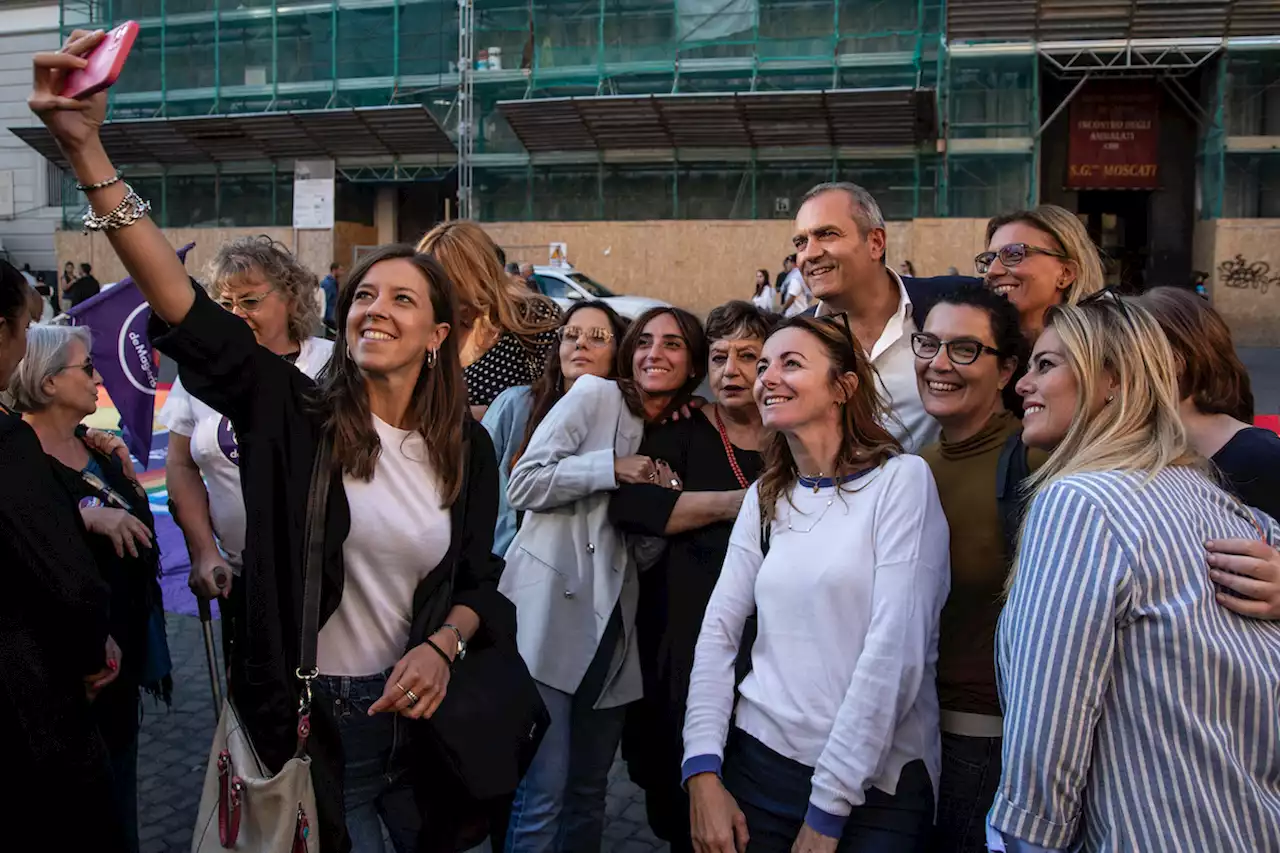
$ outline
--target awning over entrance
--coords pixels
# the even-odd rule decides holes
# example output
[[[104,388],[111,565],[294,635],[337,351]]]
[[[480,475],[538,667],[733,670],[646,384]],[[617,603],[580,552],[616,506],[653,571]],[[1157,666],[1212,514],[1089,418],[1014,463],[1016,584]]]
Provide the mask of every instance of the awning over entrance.
[[[166,165],[234,161],[376,157],[455,153],[455,146],[426,107],[416,104],[365,108],[111,121],[102,127],[101,138],[112,161],[122,165],[155,163]],[[58,166],[68,166],[50,133],[42,126],[10,129],[13,133]]]
[[[937,138],[935,102],[933,90],[898,88],[722,94],[682,94],[573,97],[502,101],[497,105],[526,149],[534,153],[561,150],[602,150],[637,149],[886,146],[916,145]]]
[[[1280,3],[1275,0],[1087,0],[950,0],[947,4],[947,38],[950,43],[966,41],[1048,41],[1136,39],[1208,38],[1212,39],[1280,35]]]

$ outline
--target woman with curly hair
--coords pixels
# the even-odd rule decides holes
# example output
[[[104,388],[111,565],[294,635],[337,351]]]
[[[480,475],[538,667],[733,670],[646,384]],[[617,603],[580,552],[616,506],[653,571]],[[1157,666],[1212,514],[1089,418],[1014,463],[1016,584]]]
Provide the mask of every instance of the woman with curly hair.
[[[243,607],[233,579],[241,574],[247,522],[240,473],[240,449],[229,419],[186,391],[182,383],[183,370],[157,417],[170,431],[167,465],[168,490],[174,517],[183,532],[192,563],[189,583],[197,595],[223,598],[222,615],[228,627]],[[311,335],[319,316],[315,302],[316,278],[284,246],[266,236],[240,238],[221,247],[207,267],[207,290],[215,303],[242,320],[251,330],[257,343],[314,379],[329,361],[334,343]],[[223,626],[224,650],[229,660],[234,629]]]
[[[416,250],[432,254],[444,268],[455,287],[460,308],[459,343],[471,410],[477,421],[498,395],[512,386],[530,385],[543,374],[549,356],[557,349],[561,313],[559,307],[547,297],[513,285],[505,274],[496,244],[479,225],[466,219],[438,224],[421,239]]]

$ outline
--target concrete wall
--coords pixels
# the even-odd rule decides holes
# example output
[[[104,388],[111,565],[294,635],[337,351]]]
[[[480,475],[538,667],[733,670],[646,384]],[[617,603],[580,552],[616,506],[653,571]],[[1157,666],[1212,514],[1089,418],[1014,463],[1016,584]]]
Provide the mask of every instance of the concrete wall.
[[[54,49],[60,44],[57,31],[59,20],[58,4],[48,3],[33,6],[0,1],[0,174],[6,187],[11,176],[13,187],[12,211],[6,204],[0,214],[0,242],[16,265],[30,264],[33,270],[52,270],[56,268],[53,236],[61,217],[61,208],[48,206],[46,160],[9,131],[10,127],[33,125],[38,122],[25,105],[31,89],[31,56],[38,51]]]
[[[509,260],[547,264],[549,242],[566,242],[570,263],[616,292],[657,297],[702,313],[730,299],[751,297],[756,269],[765,268],[774,276],[781,268],[783,258],[794,251],[791,245],[792,225],[788,220],[581,222],[526,222],[484,223],[484,227],[507,252]],[[888,261],[895,266],[906,258],[912,261],[919,276],[940,275],[953,265],[962,273],[971,275],[973,257],[984,249],[985,219],[923,219],[887,223]]]
[[[1235,343],[1239,346],[1280,346],[1280,219],[1225,219],[1204,223],[1197,229],[1195,255],[1199,269],[1211,271],[1210,293],[1213,304],[1231,326]],[[1199,266],[1200,258],[1212,258],[1212,266]]]

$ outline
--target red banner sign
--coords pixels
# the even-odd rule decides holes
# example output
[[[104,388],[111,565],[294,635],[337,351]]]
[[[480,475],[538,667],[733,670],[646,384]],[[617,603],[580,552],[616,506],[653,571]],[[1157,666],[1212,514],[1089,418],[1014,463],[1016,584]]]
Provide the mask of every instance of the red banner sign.
[[[1074,190],[1103,189],[1158,189],[1159,119],[1159,98],[1157,90],[1145,85],[1088,85],[1071,103],[1067,188]]]

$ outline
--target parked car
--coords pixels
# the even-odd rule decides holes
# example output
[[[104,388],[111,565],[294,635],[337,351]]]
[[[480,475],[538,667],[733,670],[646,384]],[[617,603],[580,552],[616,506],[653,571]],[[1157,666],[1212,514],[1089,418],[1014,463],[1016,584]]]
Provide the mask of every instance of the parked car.
[[[540,292],[551,298],[563,308],[567,308],[578,300],[599,300],[608,304],[624,318],[633,319],[653,307],[663,307],[669,303],[646,297],[617,295],[585,274],[570,267],[534,266],[534,278]]]

